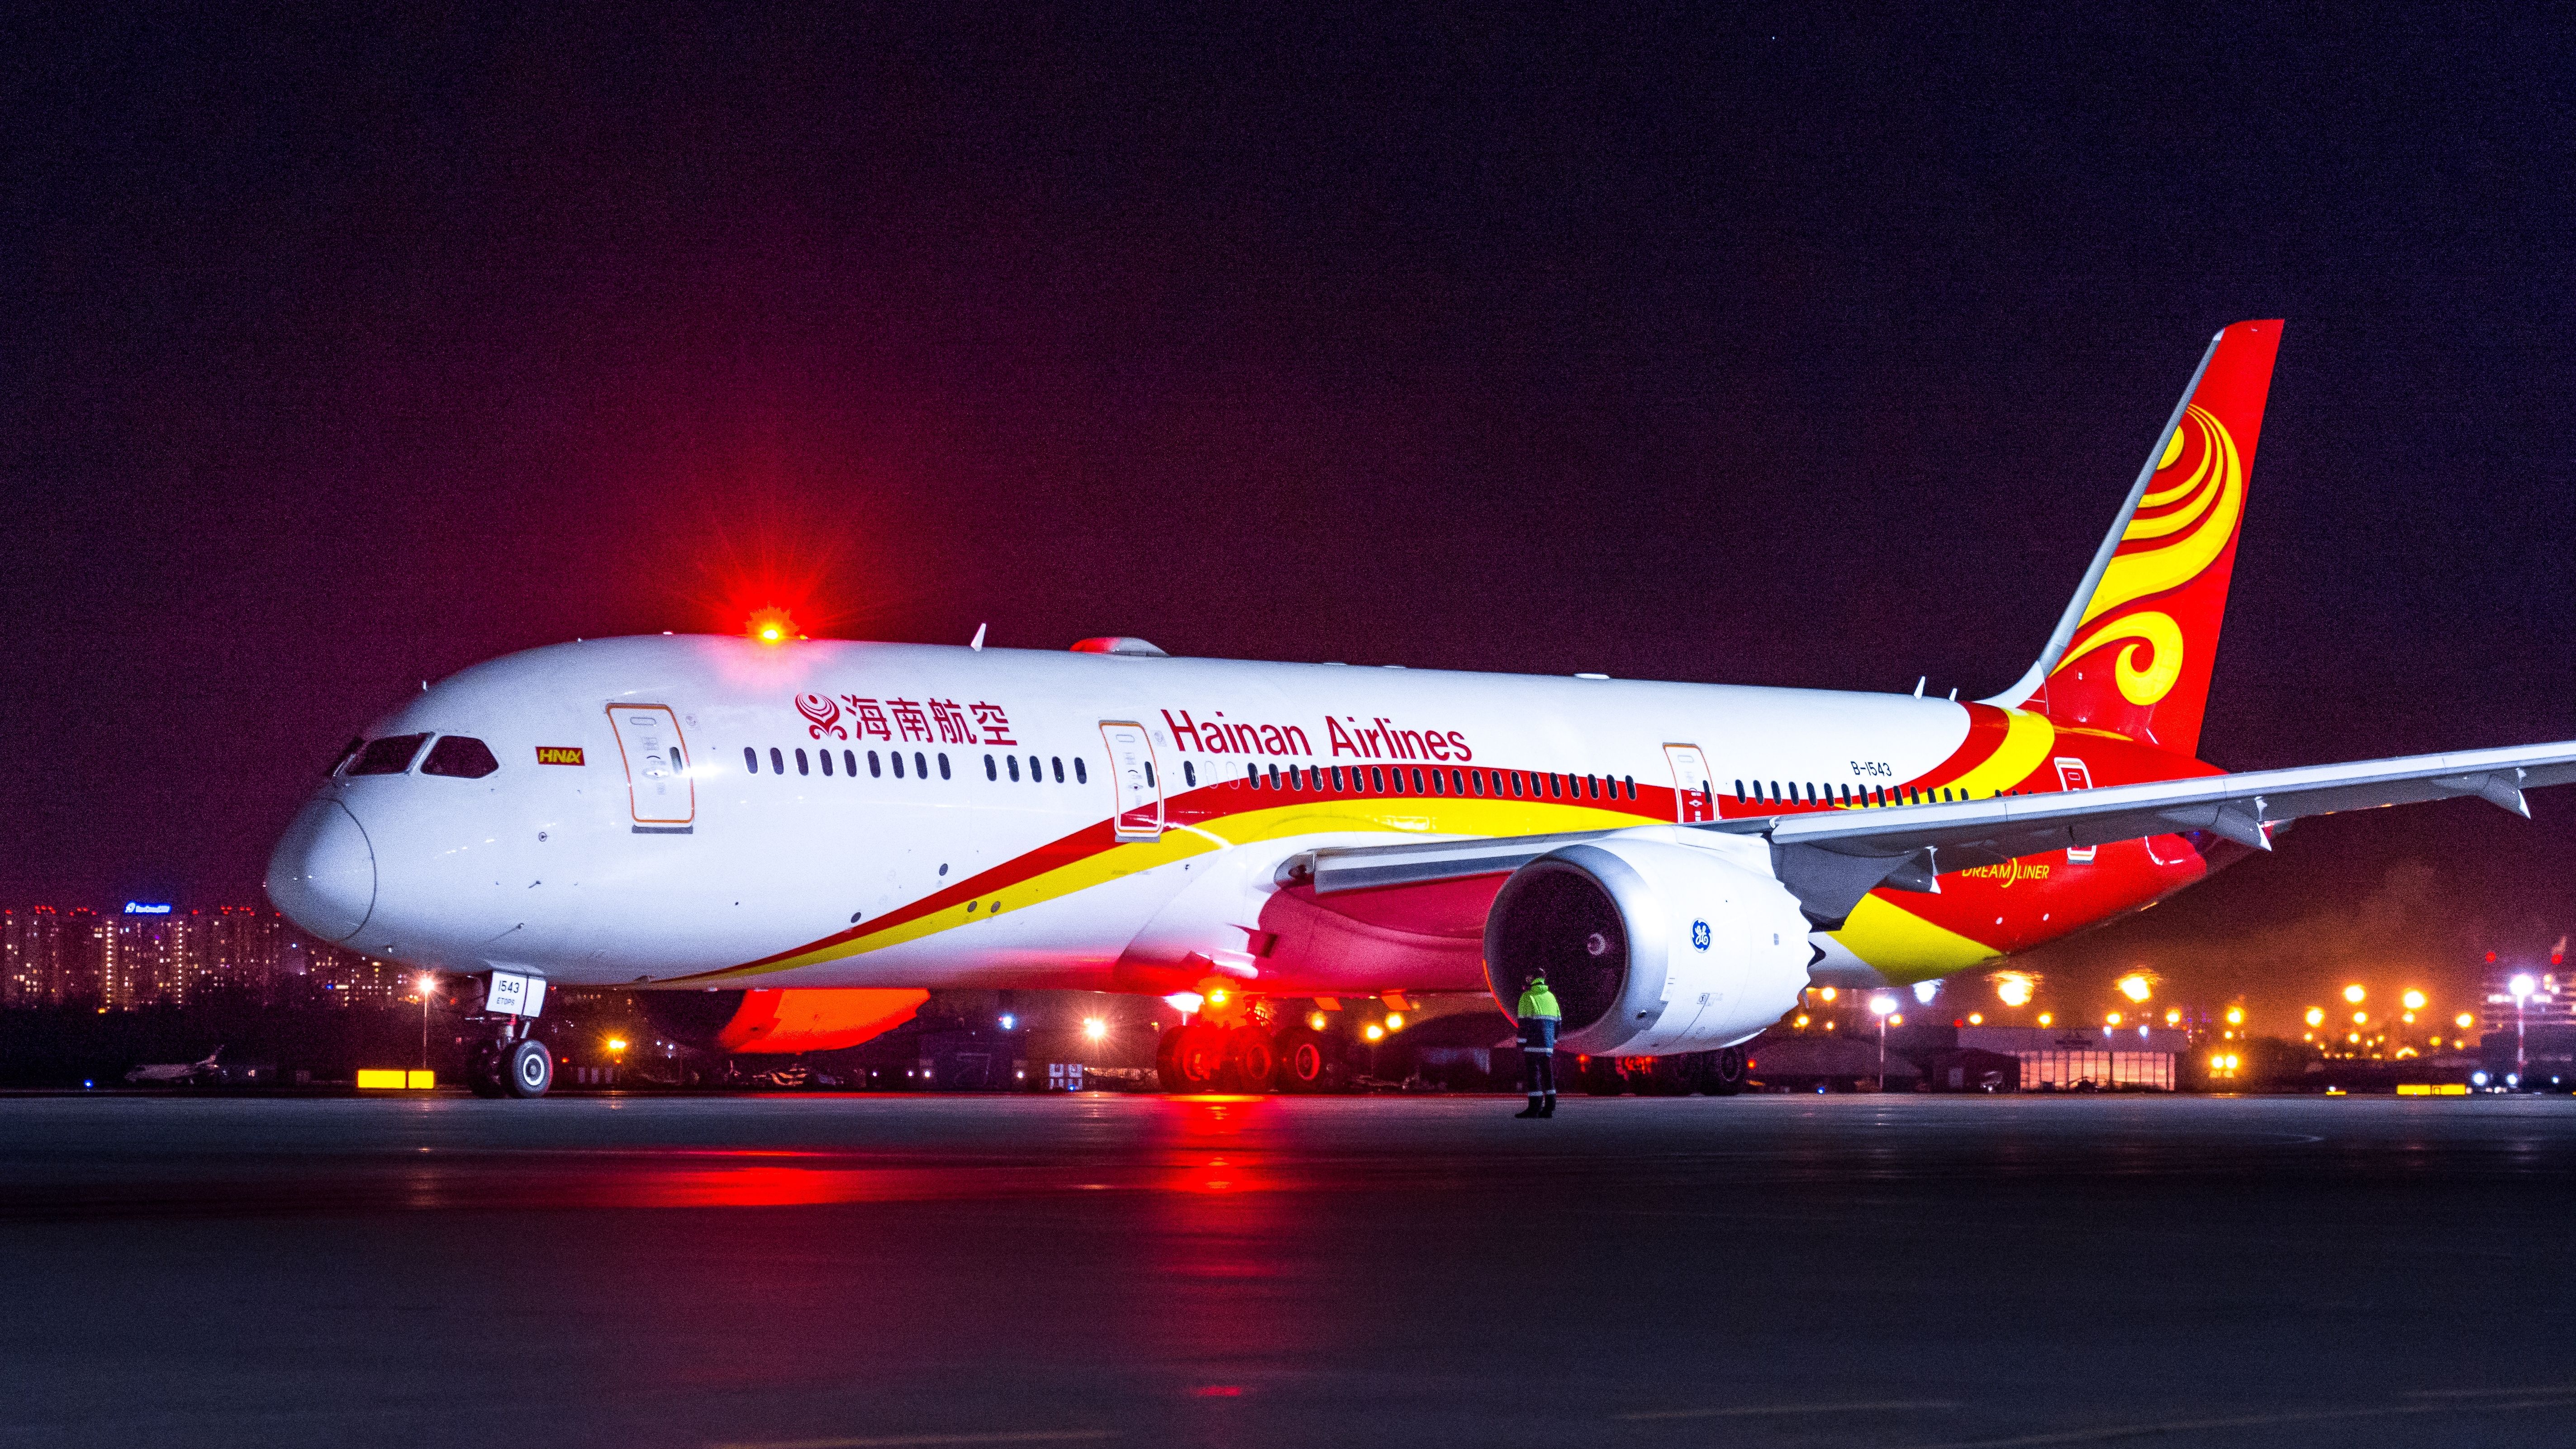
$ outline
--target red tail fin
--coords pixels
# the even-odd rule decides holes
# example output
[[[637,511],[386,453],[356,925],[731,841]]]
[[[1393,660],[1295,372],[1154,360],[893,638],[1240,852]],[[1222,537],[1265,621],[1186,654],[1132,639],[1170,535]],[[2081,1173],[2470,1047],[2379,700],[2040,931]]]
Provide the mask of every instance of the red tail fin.
[[[2282,326],[2278,319],[2237,323],[2219,333],[2044,654],[2019,686],[1992,702],[2035,708],[2059,723],[2106,729],[2187,756],[2197,747],[2256,446]]]

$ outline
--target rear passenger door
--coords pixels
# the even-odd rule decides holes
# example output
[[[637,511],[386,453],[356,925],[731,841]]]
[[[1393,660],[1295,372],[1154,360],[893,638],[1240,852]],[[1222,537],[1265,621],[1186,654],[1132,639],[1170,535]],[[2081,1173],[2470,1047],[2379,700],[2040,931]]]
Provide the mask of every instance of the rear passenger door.
[[[638,832],[678,832],[694,825],[694,787],[687,773],[687,750],[674,711],[667,706],[612,704],[606,709],[622,754],[630,792],[630,813]]]

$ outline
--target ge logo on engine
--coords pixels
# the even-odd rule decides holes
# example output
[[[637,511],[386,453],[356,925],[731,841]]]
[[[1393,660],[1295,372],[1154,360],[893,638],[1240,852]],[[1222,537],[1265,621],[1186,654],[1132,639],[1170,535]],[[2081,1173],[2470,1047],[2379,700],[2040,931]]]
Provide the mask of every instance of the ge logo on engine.
[[[1694,920],[1691,930],[1692,944],[1697,950],[1704,951],[1709,949],[1711,942],[1711,930],[1706,920]]]

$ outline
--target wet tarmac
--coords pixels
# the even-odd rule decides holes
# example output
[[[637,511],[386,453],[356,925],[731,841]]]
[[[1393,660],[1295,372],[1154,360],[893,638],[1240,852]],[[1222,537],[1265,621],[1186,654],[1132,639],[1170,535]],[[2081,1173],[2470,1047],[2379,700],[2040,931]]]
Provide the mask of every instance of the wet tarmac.
[[[361,1100],[0,1099],[0,1446],[1323,1444],[1905,1446],[2127,1443],[2555,1446],[2575,1442],[2576,1102],[2539,1100],[1820,1097],[1569,1100],[1553,1122],[1513,1121],[1511,1100],[895,1097]]]

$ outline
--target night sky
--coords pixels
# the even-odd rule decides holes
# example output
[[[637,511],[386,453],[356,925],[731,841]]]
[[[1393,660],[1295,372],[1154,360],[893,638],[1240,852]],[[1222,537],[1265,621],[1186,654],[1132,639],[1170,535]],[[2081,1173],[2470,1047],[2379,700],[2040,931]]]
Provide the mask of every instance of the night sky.
[[[2245,768],[2573,737],[2569,483],[2576,446],[2576,33],[2477,11],[2385,7],[2388,23],[2178,6],[2168,18],[1685,8],[1450,13],[977,9],[969,20],[844,5],[808,19],[510,11],[281,23],[89,7],[17,7],[0,26],[0,814],[0,902],[253,901],[269,844],[344,738],[421,682],[503,652],[584,635],[737,628],[750,605],[785,601],[815,635],[1044,647],[1132,632],[1175,653],[1895,690],[1998,690],[2036,653],[2212,331],[2240,317],[2287,318],[2202,752]],[[2464,988],[2479,951],[2536,952],[2576,922],[2576,790],[2534,796],[2535,824],[2463,802],[2302,825],[2273,857],[2032,963],[2073,983],[2145,962],[2203,993],[2288,1003],[2349,972]]]

